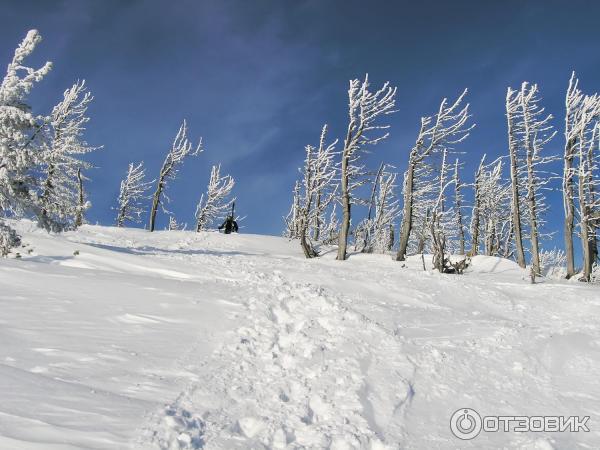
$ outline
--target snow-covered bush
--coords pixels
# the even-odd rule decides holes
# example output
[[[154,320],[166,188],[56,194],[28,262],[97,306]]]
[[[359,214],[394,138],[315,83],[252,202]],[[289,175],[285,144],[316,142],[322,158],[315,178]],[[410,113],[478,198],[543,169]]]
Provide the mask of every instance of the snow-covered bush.
[[[554,278],[563,278],[566,274],[566,255],[564,251],[556,248],[550,251],[542,250],[540,253],[540,273],[542,276]]]
[[[21,244],[21,240],[16,231],[11,228],[3,222],[0,222],[0,256],[7,256],[10,252],[11,248],[13,248]]]

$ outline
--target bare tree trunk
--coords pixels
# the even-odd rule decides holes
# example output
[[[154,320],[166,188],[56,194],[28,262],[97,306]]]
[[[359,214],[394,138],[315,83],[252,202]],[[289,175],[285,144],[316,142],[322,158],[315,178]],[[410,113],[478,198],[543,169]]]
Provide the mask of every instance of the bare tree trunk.
[[[440,273],[444,273],[445,253],[445,237],[443,232],[439,231],[439,219],[435,211],[434,211],[431,222],[430,228],[432,241],[433,263],[434,269],[437,269]]]
[[[371,193],[368,213],[367,220],[368,220],[367,224],[370,225],[370,222],[375,201],[376,190],[384,165],[382,161],[379,168],[373,181]],[[369,244],[371,231],[372,227],[369,226],[365,231],[364,236],[363,248],[362,251],[365,252],[370,252],[373,250]]]
[[[456,213],[457,226],[459,234],[459,254],[464,256],[465,252],[465,234],[463,222],[462,208],[461,183],[459,178],[458,165],[458,158],[455,162],[454,173],[455,203]]]
[[[473,210],[472,224],[471,235],[471,248],[470,252],[471,256],[477,255],[479,251],[479,237],[480,219],[481,197],[481,179],[485,158],[485,154],[482,158],[475,177],[475,204]]]
[[[342,219],[338,243],[338,247],[337,260],[346,260],[347,243],[350,225],[351,215],[351,208],[349,188],[348,169],[348,157],[343,154],[341,168],[341,185]]]
[[[459,252],[460,256],[465,254],[465,235],[464,230],[462,226],[462,215],[459,214],[458,222],[459,224]]]
[[[510,166],[512,194],[512,200],[511,207],[513,222],[513,228],[517,261],[520,267],[524,268],[526,265],[522,239],[521,218],[519,201],[518,172],[517,149],[517,143],[515,133],[513,129],[513,119],[512,114],[508,106],[508,95],[507,97],[507,112],[508,134],[509,144]]]
[[[510,253],[511,255],[510,248],[510,244],[512,241],[514,230],[514,229],[512,225],[512,219],[509,224],[510,228],[505,241],[504,243],[503,256],[506,258],[510,258]]]
[[[533,277],[540,274],[539,244],[538,233],[536,191],[534,168],[534,147],[535,143],[531,141],[531,132],[529,126],[529,115],[527,110],[523,108],[525,132],[524,133],[525,145],[527,153],[526,161],[527,173],[527,195],[526,199],[529,212],[530,226],[531,260]]]
[[[417,246],[417,253],[423,253],[425,248],[427,229],[428,223],[429,225],[430,215],[430,211],[428,207],[426,210],[424,219],[421,227],[421,231],[419,235],[419,238]]]
[[[303,226],[301,231],[300,234],[300,243],[303,250],[303,252],[306,258],[313,258],[319,255],[317,253],[309,243],[307,239],[306,227]]]
[[[160,203],[160,198],[164,186],[163,179],[159,178],[157,185],[156,191],[153,195],[152,205],[150,215],[149,232],[153,232],[155,228],[155,223],[157,211],[158,207]]]
[[[415,165],[411,158],[405,177],[404,184],[404,191],[403,196],[404,200],[402,221],[399,238],[399,248],[396,257],[396,261],[405,261],[406,253],[413,222],[413,189]]]
[[[597,239],[596,233],[597,225],[597,220],[594,216],[593,207],[589,207],[590,215],[588,220],[589,232],[588,236],[590,249],[590,259],[592,267],[590,267],[590,273],[594,263],[595,263],[598,256]],[[587,182],[589,197],[588,205],[597,205],[593,171],[594,166],[595,168],[594,153],[590,148],[587,153],[587,163],[588,169],[587,178]]]
[[[389,251],[391,251],[394,245],[395,241],[395,234],[394,227],[392,223],[390,223],[389,228],[389,237],[390,237],[387,249]]]
[[[54,187],[53,178],[54,180],[55,166],[52,162],[48,166],[46,178],[44,182],[44,189],[41,197],[42,203],[41,215],[42,215],[44,226],[47,226],[48,207],[49,203],[50,196]]]
[[[485,252],[487,256],[494,256],[494,250],[496,235],[496,227],[494,223],[490,221],[486,224],[485,243]]]
[[[575,210],[574,202],[573,173],[573,158],[574,156],[575,138],[568,140],[565,150],[563,180],[563,200],[565,213],[564,230],[565,248],[567,271],[567,279],[575,275],[573,237]]]
[[[588,221],[589,213],[589,208],[585,204],[585,200],[580,200],[582,214],[581,221],[581,237],[583,257],[583,273],[581,279],[583,281],[590,281],[590,277],[593,264],[589,233]]]
[[[535,198],[533,193],[528,193],[528,202],[530,218],[530,231],[531,249],[532,263],[533,269],[536,275],[540,274],[539,243],[538,227],[537,218],[536,203]]]
[[[117,227],[122,227],[125,219],[125,208],[123,207],[121,207],[118,214],[116,224]]]
[[[320,236],[321,220],[320,216],[318,213],[315,218],[315,222],[313,230],[313,237],[314,241],[318,241]],[[316,197],[316,209],[319,210],[321,209],[322,196],[321,192],[319,192]]]
[[[77,174],[78,184],[78,206],[75,219],[75,227],[80,227],[83,223],[84,198],[83,181],[81,172],[81,168],[78,168]]]
[[[588,167],[587,149],[584,149],[584,143],[582,138],[579,144],[579,159],[578,182],[578,197],[580,217],[580,237],[582,246],[583,260],[582,276],[579,280],[586,281],[590,281],[590,278],[593,264],[591,243],[590,240],[590,218],[591,211],[588,204],[589,176],[588,171],[592,170],[591,166]],[[583,130],[579,133],[583,134]]]

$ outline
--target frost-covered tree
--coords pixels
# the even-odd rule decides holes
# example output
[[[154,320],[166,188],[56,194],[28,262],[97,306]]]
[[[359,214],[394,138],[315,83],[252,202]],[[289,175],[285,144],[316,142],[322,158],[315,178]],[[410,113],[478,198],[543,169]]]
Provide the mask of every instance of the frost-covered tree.
[[[318,147],[307,145],[305,149],[305,157],[304,164],[301,170],[302,176],[298,210],[297,225],[298,235],[304,254],[308,259],[319,255],[310,239],[309,229],[323,214],[333,199],[336,192],[330,189],[336,173],[334,158],[336,156],[335,147],[337,140],[329,144],[326,143],[327,125],[322,128]]]
[[[284,236],[290,239],[297,239],[299,236],[298,227],[299,223],[300,195],[300,181],[296,180],[292,194],[292,203],[288,215],[284,218],[285,228],[284,232]]]
[[[397,186],[396,181],[397,177],[397,173],[389,171],[394,168],[390,166],[384,166],[379,177],[378,187],[375,205],[375,215],[373,221],[373,226],[371,234],[372,238],[368,245],[375,253],[385,253],[391,251],[394,244],[394,231],[400,212],[399,201],[395,193]]]
[[[363,81],[357,79],[351,80],[348,93],[349,99],[349,120],[343,148],[341,152],[341,177],[340,188],[342,215],[341,227],[339,235],[337,260],[345,260],[346,256],[351,217],[351,205],[356,202],[353,192],[366,182],[365,169],[361,161],[361,157],[369,146],[375,145],[388,137],[389,133],[382,131],[388,129],[390,125],[376,125],[378,118],[394,112],[396,89],[391,87],[387,82],[378,90],[372,93],[369,88],[368,74]]]
[[[600,98],[597,94],[585,96],[579,88],[579,81],[573,72],[570,78],[565,100],[566,113],[565,118],[565,132],[564,163],[562,185],[565,216],[564,230],[567,278],[572,277],[575,273],[573,236],[575,229],[576,218],[580,219],[578,226],[580,236],[583,228],[588,239],[587,243],[582,242],[584,250],[584,279],[589,277],[593,263],[592,248],[594,244],[592,222],[588,220],[586,215],[582,216],[588,222],[586,226],[582,228],[581,217],[582,206],[587,209],[585,194],[583,205],[579,202],[576,208],[576,200],[580,192],[579,173],[584,174],[581,186],[584,193],[592,193],[585,187],[593,183],[594,164],[593,160],[594,136],[600,114]],[[581,168],[576,166],[583,161],[587,167]],[[592,164],[587,163],[589,156],[592,156]]]
[[[220,171],[220,164],[212,167],[211,174],[206,194],[202,194],[196,210],[196,218],[197,222],[196,231],[198,232],[206,230],[213,224],[215,220],[222,219],[227,213],[236,198],[229,198],[235,184],[234,179],[229,175],[221,176]]]
[[[553,250],[540,250],[540,262],[541,274],[546,277],[564,277],[564,272],[566,269],[566,253],[562,250],[554,248]]]
[[[65,91],[63,100],[54,107],[49,120],[46,133],[48,137],[42,155],[43,162],[42,189],[40,200],[42,223],[47,229],[65,229],[77,224],[78,219],[89,205],[84,201],[80,202],[80,180],[78,174],[83,169],[92,167],[89,163],[81,159],[81,156],[97,149],[88,144],[83,137],[86,124],[90,119],[85,115],[93,98],[85,86],[85,81],[78,82]]]
[[[167,227],[167,231],[172,231],[185,230],[187,226],[187,224],[181,224],[177,222],[176,218],[172,215],[170,215],[169,218],[169,223]]]
[[[0,256],[5,257],[10,253],[11,249],[20,245],[21,243],[21,239],[14,229],[13,229],[4,222],[0,222]]]
[[[83,222],[83,213],[89,206],[89,202],[85,201],[82,170],[91,167],[81,156],[95,149],[86,142],[83,135],[88,118],[85,113],[93,97],[85,89],[85,82],[78,82],[64,92],[63,98],[53,109],[49,115],[34,115],[26,99],[34,86],[51,70],[51,63],[47,63],[38,70],[25,66],[25,60],[34,50],[42,38],[36,30],[31,30],[16,50],[14,56],[0,85],[0,207],[4,215],[18,218],[26,216],[35,217],[43,228],[59,231],[77,226]],[[4,243],[13,240],[8,236]]]
[[[337,212],[337,203],[333,202],[332,206],[330,208],[329,215],[323,226],[321,231],[319,235],[320,239],[320,243],[324,245],[332,245],[338,242],[339,236],[339,231],[340,227]],[[338,189],[335,187],[334,191]]]
[[[25,59],[31,54],[42,39],[37,30],[30,30],[16,49],[12,61],[8,64],[7,72],[0,85],[0,207],[4,216],[21,217],[25,214],[32,214],[39,217],[40,211],[37,193],[38,180],[35,175],[35,170],[40,164],[41,155],[39,149],[46,121],[44,117],[34,115],[27,103],[27,98],[35,83],[41,81],[53,67],[49,61],[37,69],[25,66]],[[6,224],[2,224],[0,231],[3,250],[17,242],[16,235]]]
[[[521,180],[522,178],[522,166],[520,158],[519,119],[521,108],[521,100],[519,91],[514,91],[510,87],[507,89],[506,102],[506,112],[508,132],[508,146],[510,161],[510,168],[511,190],[512,195],[511,206],[513,230],[513,236],[515,244],[516,259],[519,266],[524,268],[526,265],[523,241],[522,220],[522,210],[521,201],[523,188]]]
[[[512,220],[518,264],[524,268],[525,262],[523,240],[525,219],[528,223],[528,229],[532,269],[532,277],[540,273],[539,250],[540,227],[542,223],[542,216],[546,209],[545,200],[543,193],[552,178],[544,166],[556,160],[556,157],[543,155],[543,148],[555,135],[550,122],[553,116],[545,114],[544,108],[540,106],[540,98],[538,86],[524,82],[518,92],[508,87],[506,101],[506,108],[509,133],[509,153],[511,164],[512,207]]]
[[[542,223],[542,216],[547,209],[544,192],[552,177],[545,167],[557,159],[554,155],[543,155],[544,147],[553,139],[556,133],[550,123],[552,115],[546,115],[543,107],[540,106],[540,98],[537,84],[530,85],[523,83],[521,89],[522,137],[525,156],[525,164],[527,176],[526,185],[526,203],[528,211],[530,250],[533,274],[540,274],[541,267],[539,257],[540,250],[539,246],[540,230]]]
[[[479,239],[480,235],[479,233],[480,229],[481,216],[482,194],[483,171],[486,155],[484,154],[482,158],[475,174],[474,189],[474,203],[471,216],[470,232],[471,234],[471,243],[470,256],[476,256],[479,252],[479,247],[480,243]]]
[[[446,190],[451,186],[454,181],[449,175],[449,167],[447,163],[448,149],[443,149],[441,162],[437,186],[437,197],[432,205],[431,212],[431,221],[429,221],[431,242],[433,258],[433,267],[440,272],[444,272],[449,261],[446,256],[449,231],[449,221],[451,224],[451,211],[448,210],[446,203]]]
[[[154,232],[157,211],[160,204],[164,212],[169,214],[164,205],[170,200],[164,191],[169,181],[175,179],[179,168],[187,156],[199,154],[203,150],[201,138],[195,148],[187,136],[187,122],[184,120],[161,167],[156,183],[156,188],[152,198],[152,204],[150,214],[149,230]]]
[[[373,252],[373,228],[374,224],[373,215],[376,209],[377,191],[384,166],[384,163],[382,162],[372,181],[372,186],[367,217],[360,222],[354,231],[355,239],[355,251],[359,250],[363,252]]]
[[[598,193],[600,189],[600,123],[596,123],[591,132],[581,127],[576,145],[576,160],[577,196],[576,210],[579,218],[579,233],[582,245],[583,263],[581,281],[590,281],[594,265],[598,257],[596,229],[600,226],[600,197]]]
[[[465,255],[465,228],[463,211],[464,203],[464,197],[462,192],[463,186],[459,172],[460,164],[457,158],[454,165],[453,183],[454,187],[454,215],[456,230],[458,235],[459,245],[458,251],[460,255]]]
[[[453,146],[465,140],[474,126],[467,123],[470,117],[468,110],[469,104],[461,106],[468,90],[466,90],[450,105],[447,99],[443,98],[437,113],[433,116],[423,117],[416,141],[409,155],[408,166],[404,174],[403,193],[404,204],[403,209],[398,251],[396,255],[396,261],[404,261],[406,256],[410,237],[418,214],[421,223],[419,228],[427,229],[427,218],[431,210],[431,198],[436,203],[440,190],[432,190],[432,179],[436,172],[429,160],[435,156],[440,157],[445,150],[451,150]],[[440,203],[444,199],[440,198]],[[425,233],[421,233],[423,237]]]
[[[484,155],[477,171],[475,186],[475,204],[473,209],[471,225],[472,245],[471,255],[479,254],[479,236],[483,242],[485,254],[489,256],[508,256],[507,251],[511,248],[506,246],[512,237],[512,219],[510,207],[511,201],[511,185],[503,179],[503,158],[499,158],[486,165]]]
[[[126,176],[121,182],[120,186],[120,190],[118,198],[118,211],[116,221],[116,227],[122,227],[126,221],[139,222],[144,211],[143,201],[147,199],[147,193],[154,181],[146,181],[145,169],[142,162],[136,165],[132,163],[129,164]]]

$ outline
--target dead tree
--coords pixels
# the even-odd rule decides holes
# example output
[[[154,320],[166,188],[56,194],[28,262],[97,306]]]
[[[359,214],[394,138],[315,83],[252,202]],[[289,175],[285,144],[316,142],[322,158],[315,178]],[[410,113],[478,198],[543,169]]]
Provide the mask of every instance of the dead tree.
[[[145,169],[142,162],[136,165],[132,163],[129,164],[126,177],[121,181],[118,202],[118,211],[116,221],[116,227],[122,227],[126,220],[137,222],[144,211],[141,202],[143,200],[147,200],[147,192],[151,185],[155,181],[145,181]]]
[[[577,143],[577,179],[578,183],[577,212],[580,219],[579,230],[582,247],[583,264],[581,280],[589,282],[596,258],[595,245],[595,234],[600,216],[600,198],[596,193],[600,185],[600,179],[598,179],[598,169],[600,162],[599,140],[600,136],[600,122],[596,124],[590,132],[581,127]]]
[[[502,178],[503,162],[502,157],[486,165],[484,155],[477,170],[475,184],[475,203],[473,208],[471,224],[472,247],[468,255],[473,256],[479,253],[480,240],[484,245],[484,254],[491,256],[498,256],[505,253],[506,240],[511,238],[511,214],[510,210],[511,198],[511,186]]]
[[[453,179],[454,187],[454,213],[459,242],[459,255],[465,255],[465,229],[463,215],[462,211],[463,205],[462,183],[459,176],[459,160],[456,158],[454,166],[454,175]]]
[[[381,130],[386,130],[390,125],[376,125],[377,118],[394,112],[396,89],[391,87],[387,82],[376,93],[369,90],[368,74],[362,82],[357,79],[351,80],[348,93],[349,97],[349,120],[343,148],[341,154],[341,195],[342,217],[341,227],[339,235],[337,260],[346,260],[347,248],[351,217],[351,206],[354,202],[353,191],[365,183],[365,170],[360,161],[366,147],[377,144],[388,137],[389,133],[385,132],[372,138],[369,133],[376,133]]]
[[[474,204],[471,217],[471,244],[470,255],[475,257],[479,252],[479,239],[480,217],[482,198],[482,183],[483,169],[486,156],[484,153],[475,175],[474,192]]]
[[[159,204],[166,213],[162,197],[168,202],[169,198],[163,193],[169,180],[175,180],[179,167],[187,156],[192,155],[196,155],[202,152],[201,138],[195,149],[187,137],[187,125],[185,120],[184,120],[161,167],[157,181],[156,189],[153,195],[152,204],[150,215],[149,231],[154,232],[156,216]]]
[[[519,149],[520,144],[518,133],[518,126],[520,110],[520,92],[512,90],[509,86],[507,90],[506,101],[506,111],[508,131],[508,145],[510,161],[510,172],[512,196],[511,206],[513,229],[513,235],[515,242],[515,247],[517,262],[522,269],[526,266],[523,242],[522,223],[520,203],[521,198],[519,181],[521,176],[520,172]]]
[[[314,223],[316,218],[321,217],[335,196],[335,191],[326,191],[331,186],[336,173],[334,162],[336,141],[330,144],[326,144],[327,124],[322,129],[318,149],[308,144],[305,148],[306,155],[304,165],[302,169],[303,178],[301,183],[302,191],[298,208],[298,222],[297,226],[301,246],[307,259],[318,256],[318,252],[309,240],[308,232],[311,223]]]
[[[575,198],[579,188],[575,181],[580,170],[574,166],[581,153],[581,146],[587,147],[589,138],[598,120],[600,113],[600,100],[597,94],[591,96],[583,94],[578,86],[579,81],[573,72],[570,78],[565,100],[565,134],[564,163],[562,183],[563,201],[565,217],[564,228],[565,249],[567,272],[567,278],[572,277],[575,273],[573,235],[575,228],[576,211]],[[588,269],[590,270],[588,260]]]
[[[298,224],[299,224],[300,195],[300,181],[296,180],[292,194],[292,202],[289,213],[284,219],[285,227],[284,236],[290,239],[297,239],[299,236]]]
[[[539,105],[540,98],[537,84],[529,85],[524,81],[519,95],[522,120],[522,142],[524,149],[527,178],[526,183],[526,196],[525,201],[528,209],[529,227],[530,251],[533,277],[541,274],[541,270],[539,256],[540,252],[539,243],[541,220],[541,214],[546,211],[545,199],[542,192],[553,177],[544,170],[544,166],[556,160],[555,156],[542,156],[543,147],[552,140],[556,134],[551,124],[552,115],[545,115],[544,108]]]
[[[394,242],[394,230],[400,211],[399,202],[395,194],[396,186],[397,173],[391,172],[392,166],[383,166],[378,178],[379,178],[378,189],[375,201],[375,213],[370,237],[367,245],[369,250],[379,253],[384,253],[392,249]]]
[[[422,118],[419,132],[415,143],[409,155],[408,166],[404,175],[403,196],[404,203],[401,228],[399,238],[399,247],[395,260],[404,262],[413,225],[416,191],[416,187],[419,182],[420,175],[427,172],[426,167],[426,159],[435,153],[441,153],[444,149],[448,149],[466,139],[474,125],[466,125],[470,116],[468,112],[468,104],[461,108],[461,104],[467,92],[466,88],[453,104],[449,105],[447,99],[443,99],[436,115]]]
[[[230,195],[235,185],[235,181],[232,176],[228,175],[221,176],[221,166],[220,165],[213,165],[207,189],[206,194],[202,194],[196,209],[196,231],[198,232],[207,230],[217,219],[223,219],[231,208],[237,198],[230,198]]]

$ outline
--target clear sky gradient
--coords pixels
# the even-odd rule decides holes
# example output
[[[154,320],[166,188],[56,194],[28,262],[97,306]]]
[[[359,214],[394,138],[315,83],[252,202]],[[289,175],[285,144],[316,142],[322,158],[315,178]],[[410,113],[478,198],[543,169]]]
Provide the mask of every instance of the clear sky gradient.
[[[559,133],[547,151],[561,154],[564,140],[562,134],[565,90],[571,71],[576,70],[586,93],[600,90],[600,1],[563,1],[387,1],[323,0],[305,1],[223,0],[219,1],[3,0],[0,6],[0,65],[8,64],[15,47],[30,28],[39,28],[44,40],[29,63],[55,62],[53,72],[36,88],[30,100],[36,113],[46,112],[61,98],[63,90],[82,77],[95,96],[87,137],[91,144],[105,146],[90,158],[97,168],[90,172],[89,194],[93,205],[87,217],[91,223],[112,224],[119,183],[130,161],[144,161],[151,176],[157,172],[182,119],[187,118],[192,140],[203,137],[205,153],[186,162],[179,179],[169,187],[170,207],[179,221],[193,225],[195,205],[206,187],[211,165],[221,161],[223,172],[231,173],[237,181],[238,213],[246,216],[244,232],[280,234],[290,202],[290,192],[303,158],[304,144],[317,144],[322,123],[330,123],[332,135],[342,140],[346,125],[348,80],[369,73],[374,87],[388,80],[398,87],[397,113],[390,118],[391,136],[368,157],[373,168],[383,160],[403,170],[422,115],[434,113],[442,97],[454,98],[466,87],[477,127],[462,147],[467,164],[463,176],[468,183],[483,152],[495,157],[506,152],[505,94],[507,86],[518,87],[523,80],[539,83],[547,111],[553,113]],[[548,231],[557,231],[557,243],[562,246],[562,205],[559,192],[551,195]],[[161,214],[158,224],[162,229],[169,219]]]

